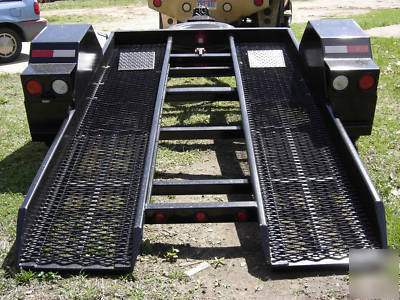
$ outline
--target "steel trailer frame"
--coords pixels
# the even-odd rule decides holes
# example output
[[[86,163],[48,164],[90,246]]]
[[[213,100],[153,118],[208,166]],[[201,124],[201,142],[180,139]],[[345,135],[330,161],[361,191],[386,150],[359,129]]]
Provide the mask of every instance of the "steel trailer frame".
[[[285,261],[271,262],[268,222],[263,206],[263,198],[261,194],[260,181],[246,105],[246,100],[235,41],[246,42],[275,40],[285,44],[293,52],[299,53],[299,45],[289,28],[217,29],[195,29],[137,32],[113,32],[103,49],[101,62],[93,69],[91,82],[94,82],[94,93],[102,83],[105,72],[96,73],[100,65],[108,65],[112,51],[119,45],[134,43],[143,44],[164,41],[166,45],[155,104],[152,125],[144,162],[143,180],[141,183],[136,210],[136,216],[130,236],[133,240],[132,260],[125,265],[104,266],[100,265],[62,265],[56,263],[43,265],[21,261],[21,256],[24,251],[24,243],[27,233],[27,222],[34,209],[37,196],[51,170],[52,162],[62,147],[63,139],[71,129],[72,123],[77,122],[76,110],[72,109],[57,134],[33,182],[19,211],[16,249],[19,267],[26,268],[66,271],[86,270],[107,271],[126,271],[134,267],[142,237],[144,223],[152,224],[157,223],[156,214],[164,215],[163,223],[224,222],[258,222],[265,253],[268,261],[273,267],[320,266],[348,266],[348,258],[290,262]],[[206,139],[236,139],[245,138],[251,177],[247,178],[237,178],[214,180],[179,180],[170,181],[162,180],[154,181],[155,163],[159,140]],[[366,209],[376,230],[379,247],[386,248],[387,244],[384,209],[382,202],[357,153],[352,141],[347,134],[341,120],[337,118],[330,104],[318,94],[314,94],[326,122],[341,158],[346,162],[349,173],[365,198]],[[205,98],[209,101],[239,101],[242,115],[242,126],[168,127],[160,127],[163,103],[181,101],[195,102]],[[217,202],[207,203],[150,203],[151,195],[186,195],[203,194],[205,189],[208,194],[253,194],[254,201]],[[236,87],[175,88],[167,87],[168,77],[211,76],[236,76]],[[194,49],[198,46],[193,38],[199,32],[206,32],[208,40],[204,46],[210,52],[202,56],[186,52],[190,49]],[[194,218],[197,212],[203,212],[206,217],[199,221]],[[78,99],[74,99],[75,107],[85,105]],[[246,212],[245,218],[237,218],[240,212]],[[306,65],[302,75],[308,78]],[[199,63],[207,66],[192,66]]]

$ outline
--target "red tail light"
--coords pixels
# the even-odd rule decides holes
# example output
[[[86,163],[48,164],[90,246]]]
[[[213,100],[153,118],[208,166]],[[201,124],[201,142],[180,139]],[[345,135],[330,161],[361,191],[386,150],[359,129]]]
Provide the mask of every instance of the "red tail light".
[[[154,218],[156,223],[161,223],[165,222],[166,218],[164,214],[162,213],[157,213]]]
[[[35,14],[40,15],[40,7],[38,2],[34,2],[34,10]]]
[[[237,214],[237,219],[240,221],[246,221],[248,219],[248,215],[247,212],[243,211],[239,211]]]
[[[199,31],[195,36],[195,40],[197,44],[205,44],[206,42],[206,36],[204,31]]]
[[[160,7],[162,3],[161,4],[161,0],[153,0],[153,5],[156,7]]]
[[[368,74],[363,76],[362,76],[359,81],[359,87],[364,90],[370,89],[375,83],[375,79],[372,75]]]
[[[206,214],[202,212],[200,212],[196,214],[196,220],[200,222],[202,222],[206,220],[207,218]]]
[[[43,89],[41,83],[39,81],[35,80],[29,80],[26,84],[26,88],[28,92],[32,95],[39,95],[41,94]]]
[[[263,0],[254,0],[254,4],[257,6],[259,6],[263,5]]]

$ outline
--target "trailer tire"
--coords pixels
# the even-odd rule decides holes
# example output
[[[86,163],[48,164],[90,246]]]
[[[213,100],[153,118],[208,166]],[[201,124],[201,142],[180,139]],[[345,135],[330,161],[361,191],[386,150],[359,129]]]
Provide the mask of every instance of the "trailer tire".
[[[22,46],[22,39],[20,35],[14,30],[7,27],[0,27],[0,63],[6,63],[11,62],[18,58],[21,52]]]

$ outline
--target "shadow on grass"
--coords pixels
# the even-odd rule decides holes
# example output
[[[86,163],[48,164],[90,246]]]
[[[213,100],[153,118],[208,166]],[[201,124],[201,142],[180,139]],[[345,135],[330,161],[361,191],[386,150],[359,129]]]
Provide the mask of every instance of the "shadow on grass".
[[[227,77],[204,77],[210,82],[203,82],[199,83],[195,82],[190,83],[191,79],[186,79],[184,84],[180,83],[175,84],[171,81],[168,85],[168,88],[178,88],[199,87],[235,87],[236,85],[234,81],[231,84],[225,80],[228,78],[232,78],[229,76],[225,76]],[[193,78],[196,80],[195,81],[200,79],[197,77],[187,77],[189,78]]]
[[[151,254],[164,259],[165,253],[169,251],[173,248],[179,249],[179,259],[191,259],[209,261],[217,257],[223,257],[226,259],[231,259],[245,257],[249,273],[263,281],[271,280],[292,279],[306,277],[310,277],[336,275],[343,275],[347,274],[347,270],[343,268],[308,268],[298,268],[295,270],[282,269],[273,270],[266,262],[264,254],[262,250],[259,235],[258,224],[254,223],[237,223],[236,228],[238,232],[241,246],[227,247],[193,247],[188,244],[184,245],[180,244],[156,243],[151,243]]]
[[[1,265],[1,268],[5,270],[8,275],[13,276],[18,272],[18,269],[16,263],[16,257],[15,253],[16,249],[16,242],[14,242]]]
[[[48,149],[43,143],[29,142],[5,158],[0,163],[0,193],[20,193],[25,194],[29,188],[30,185]]]
[[[177,152],[186,152],[194,150],[207,151],[207,150],[214,151],[217,149],[217,145],[208,143],[207,144],[195,143],[191,144],[181,143],[177,143],[166,141],[160,141],[159,145],[170,150]],[[225,145],[232,147],[232,151],[236,151],[245,150],[245,144],[243,143],[238,142],[234,143],[229,143]]]
[[[190,126],[221,125],[239,125],[240,121],[233,121],[228,122],[226,119],[226,114],[235,115],[240,114],[240,109],[238,106],[230,105],[215,108],[217,107],[210,102],[202,102],[190,106],[186,106],[176,105],[173,107],[168,107],[163,109],[163,118],[171,118],[175,119],[175,126],[181,126],[185,124],[191,117],[197,117],[197,119],[199,115],[213,115],[213,117],[208,124],[203,123],[205,122],[192,120],[191,119]]]

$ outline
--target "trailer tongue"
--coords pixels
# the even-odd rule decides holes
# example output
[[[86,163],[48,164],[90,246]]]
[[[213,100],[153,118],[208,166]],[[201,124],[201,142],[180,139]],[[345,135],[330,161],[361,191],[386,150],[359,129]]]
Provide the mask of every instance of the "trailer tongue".
[[[235,29],[231,28],[195,29],[140,32],[114,32],[101,53],[93,44],[93,32],[90,26],[64,26],[63,32],[77,31],[61,42],[51,40],[61,28],[51,25],[32,45],[30,64],[22,75],[28,116],[33,139],[47,141],[57,135],[19,211],[17,239],[18,266],[29,269],[126,271],[133,268],[139,251],[144,223],[232,222],[255,221],[260,224],[261,239],[268,262],[275,267],[326,265],[348,265],[349,248],[386,248],[386,232],[383,206],[340,120],[334,116],[342,113],[336,102],[346,100],[351,107],[358,98],[332,91],[331,83],[337,76],[329,67],[332,63],[325,54],[326,40],[332,47],[332,38],[324,40],[324,30],[341,22],[349,28],[348,44],[368,43],[369,39],[362,35],[354,37],[355,24],[347,21],[327,21],[320,23],[309,23],[300,51],[289,29]],[[220,180],[153,181],[158,141],[162,139],[245,138],[251,177]],[[240,101],[243,126],[160,128],[163,102],[181,100]],[[205,190],[209,193],[249,193],[254,201],[158,204],[149,202],[152,195],[173,194],[202,194]],[[168,78],[174,76],[221,76],[236,76],[236,87],[191,87],[165,88]],[[368,74],[376,80],[369,90],[358,91],[359,98],[376,99],[376,83],[379,69],[363,51],[360,57],[356,53],[348,63],[359,62],[358,69],[342,67],[343,73],[354,86],[354,74]],[[354,138],[371,130],[372,122],[371,115],[354,112],[354,120],[346,119],[346,130]],[[61,75],[70,90],[63,95],[56,95],[51,89]],[[75,55],[71,60],[54,57],[54,49],[74,51]],[[32,96],[27,86],[34,79],[42,86],[42,93]],[[323,81],[326,90],[313,87],[312,78]],[[362,109],[365,113],[375,107],[375,102],[366,101]],[[346,89],[353,93],[356,88],[350,86]],[[335,40],[343,44],[343,35]],[[93,59],[88,68],[87,57]],[[310,59],[310,50],[317,54]]]

